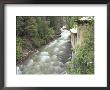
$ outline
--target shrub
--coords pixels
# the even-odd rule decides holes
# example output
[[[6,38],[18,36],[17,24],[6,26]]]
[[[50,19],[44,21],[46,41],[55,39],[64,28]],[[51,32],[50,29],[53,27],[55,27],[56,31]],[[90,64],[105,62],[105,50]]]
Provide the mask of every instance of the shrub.
[[[81,44],[76,46],[75,51],[75,58],[74,59],[70,61],[68,66],[67,71],[69,74],[93,74],[94,72],[94,34],[93,27],[94,26],[88,25],[87,30],[85,30],[84,35],[84,40]]]
[[[38,47],[40,47],[41,46],[40,42],[38,38],[32,38],[33,46]]]
[[[22,47],[18,46],[16,48],[16,60],[19,60],[22,56]]]
[[[24,45],[24,41],[19,37],[17,37],[16,40],[16,59],[19,60],[22,55],[22,46]]]

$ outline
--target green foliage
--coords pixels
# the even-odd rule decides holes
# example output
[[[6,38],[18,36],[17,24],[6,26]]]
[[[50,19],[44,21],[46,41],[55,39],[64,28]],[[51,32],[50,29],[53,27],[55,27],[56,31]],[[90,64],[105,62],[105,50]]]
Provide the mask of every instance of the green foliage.
[[[67,72],[70,74],[93,74],[94,72],[94,35],[93,26],[93,22],[91,25],[87,25],[87,30],[84,31],[84,41],[80,44],[82,45],[77,45],[75,49],[75,58],[69,62],[68,68]]]
[[[55,32],[55,34],[60,34],[60,29],[63,25],[64,20],[62,19],[65,17],[60,16],[57,16],[53,17],[49,17],[50,22],[49,27],[50,25],[51,29],[52,27]]]
[[[22,16],[20,17],[16,17],[16,31],[17,31],[16,35],[19,36],[23,36],[25,32],[24,31],[25,26],[24,19]]]
[[[47,34],[48,36],[48,25],[44,22],[40,22],[38,25],[38,33],[40,37],[41,39],[42,37],[42,39],[46,37]]]
[[[36,47],[40,47],[41,46],[40,41],[39,39],[35,38],[33,38],[32,41],[33,41],[33,45]]]
[[[22,55],[22,48],[20,47],[16,47],[16,60],[19,60]]]
[[[24,36],[22,37],[27,36],[33,36],[34,34],[35,32],[36,34],[37,28],[37,24],[35,18],[36,17],[24,16],[17,16],[16,19],[16,24],[17,36]]]
[[[26,21],[25,22],[25,28],[24,28],[27,34],[27,36],[32,37],[36,35],[37,29],[37,24],[35,18],[36,17],[32,17],[28,16]]]
[[[53,28],[49,28],[48,31],[48,38],[51,37],[49,38],[53,38],[55,34],[55,30],[54,32]]]
[[[38,38],[34,38],[32,39],[33,43],[33,47],[34,46],[37,48],[41,47],[41,46],[46,44],[46,40],[45,40]]]
[[[66,17],[67,21],[67,27],[68,29],[75,28],[77,24],[78,23],[74,22],[81,18],[83,17],[81,16],[73,16],[75,17],[71,16],[67,16],[69,17]]]
[[[22,46],[24,45],[24,41],[19,37],[17,37],[16,42],[16,58],[17,60],[21,58],[20,57],[22,56]]]
[[[20,58],[23,54],[23,50],[24,52],[26,48],[27,49],[29,50],[33,48],[37,48],[41,47],[41,46],[46,44],[55,37],[56,37],[57,34],[60,34],[60,28],[63,24],[63,17],[53,16],[37,16],[39,17],[35,16],[17,16],[16,19],[16,37],[17,35],[16,42],[16,56],[17,60],[20,59]]]

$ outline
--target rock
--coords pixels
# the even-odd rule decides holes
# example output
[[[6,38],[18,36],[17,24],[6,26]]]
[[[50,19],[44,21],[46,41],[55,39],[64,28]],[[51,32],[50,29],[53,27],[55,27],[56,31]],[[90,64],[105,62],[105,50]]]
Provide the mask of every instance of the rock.
[[[60,74],[67,74],[67,72],[65,71]]]
[[[68,66],[69,64],[69,62],[66,62],[65,65]]]
[[[61,62],[59,62],[59,65],[62,67],[64,67],[64,64]]]

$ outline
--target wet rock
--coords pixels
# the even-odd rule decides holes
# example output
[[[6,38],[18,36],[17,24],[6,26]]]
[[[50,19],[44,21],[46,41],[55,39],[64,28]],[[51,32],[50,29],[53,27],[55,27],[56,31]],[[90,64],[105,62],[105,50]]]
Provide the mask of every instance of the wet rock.
[[[60,74],[67,74],[67,72],[65,71]]]
[[[59,62],[57,61],[53,63],[53,66],[58,66],[59,64]]]
[[[64,64],[61,62],[59,62],[59,66],[62,67],[64,67]]]

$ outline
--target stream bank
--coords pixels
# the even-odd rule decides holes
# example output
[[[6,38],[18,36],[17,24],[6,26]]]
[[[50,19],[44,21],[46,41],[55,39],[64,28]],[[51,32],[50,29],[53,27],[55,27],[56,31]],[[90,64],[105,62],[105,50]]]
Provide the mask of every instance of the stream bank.
[[[16,61],[16,65],[18,66],[18,65],[22,64],[28,59],[35,53],[38,53],[41,47],[42,49],[42,47],[46,45],[43,45],[38,48],[33,47],[32,49],[25,49],[23,50],[23,54],[21,58],[20,59]],[[48,40],[47,44],[48,44],[53,41],[59,37],[61,36],[59,35],[58,35],[53,38],[49,40]],[[30,42],[29,39],[28,41]]]
[[[32,56],[22,64],[17,66],[17,74],[66,74],[67,63],[72,57],[71,58],[72,54],[71,48],[70,37],[70,32],[68,30],[64,30],[63,32],[62,30],[61,37],[58,38],[46,45],[41,48],[40,49],[38,53],[34,53],[33,56]]]

